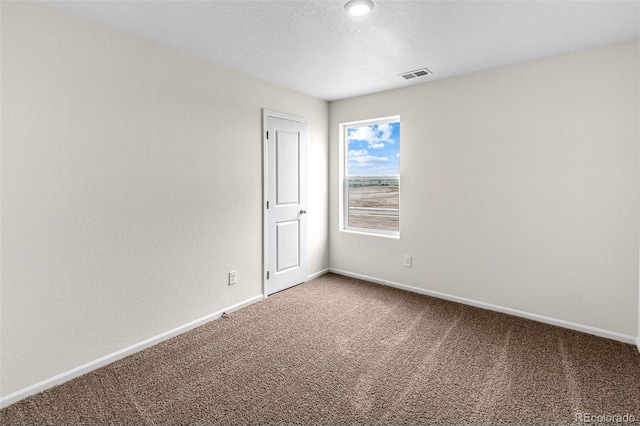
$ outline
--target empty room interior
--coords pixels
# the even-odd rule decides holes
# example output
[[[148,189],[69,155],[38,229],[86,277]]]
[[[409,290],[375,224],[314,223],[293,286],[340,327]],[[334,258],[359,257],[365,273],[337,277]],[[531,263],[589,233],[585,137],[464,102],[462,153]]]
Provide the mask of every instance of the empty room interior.
[[[0,424],[640,424],[640,1],[411,1],[381,0],[237,1],[0,1],[0,220]]]

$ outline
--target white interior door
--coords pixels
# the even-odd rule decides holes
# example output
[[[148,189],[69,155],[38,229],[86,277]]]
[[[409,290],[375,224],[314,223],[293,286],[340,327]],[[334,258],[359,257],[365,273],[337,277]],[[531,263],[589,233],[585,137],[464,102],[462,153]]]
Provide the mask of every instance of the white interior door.
[[[299,118],[269,111],[264,111],[265,157],[265,278],[265,296],[306,281],[307,277],[307,226],[306,203],[307,199],[306,188],[306,120]]]

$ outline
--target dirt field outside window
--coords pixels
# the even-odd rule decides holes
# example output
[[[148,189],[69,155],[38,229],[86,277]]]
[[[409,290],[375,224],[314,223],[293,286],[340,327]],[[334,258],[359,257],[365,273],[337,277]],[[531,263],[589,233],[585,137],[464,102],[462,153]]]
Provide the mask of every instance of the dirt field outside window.
[[[399,187],[396,183],[392,185],[377,185],[355,186],[349,188],[348,207],[348,226],[353,227],[377,230],[399,231]]]

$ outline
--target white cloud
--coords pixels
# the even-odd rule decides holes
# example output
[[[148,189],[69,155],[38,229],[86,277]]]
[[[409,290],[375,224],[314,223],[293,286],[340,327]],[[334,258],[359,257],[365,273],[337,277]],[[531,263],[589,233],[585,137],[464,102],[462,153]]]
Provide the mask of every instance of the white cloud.
[[[349,167],[369,167],[390,161],[387,157],[381,157],[370,155],[366,149],[361,149],[359,150],[350,150],[348,154]]]
[[[367,142],[369,149],[377,149],[385,147],[385,143],[389,143],[393,144],[395,141],[391,139],[391,137],[393,130],[393,124],[388,123],[378,125],[376,130],[373,129],[374,126],[364,126],[355,128],[355,130],[348,133],[348,139],[349,143],[356,141],[362,141]]]
[[[378,125],[378,131],[380,134],[382,140],[389,141],[393,130],[393,125],[390,123],[384,123],[386,124],[382,124]]]

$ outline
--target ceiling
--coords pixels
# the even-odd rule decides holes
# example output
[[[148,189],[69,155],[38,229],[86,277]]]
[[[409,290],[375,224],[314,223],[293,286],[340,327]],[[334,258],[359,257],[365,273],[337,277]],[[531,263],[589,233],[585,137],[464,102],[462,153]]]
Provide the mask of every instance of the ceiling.
[[[346,0],[220,0],[198,1],[46,1],[44,5],[155,43],[324,100],[334,100],[422,83],[506,65],[640,38],[640,0],[630,1],[463,1],[375,0],[374,12],[363,18],[352,18],[343,11]],[[398,74],[426,67],[434,74],[408,80]]]

